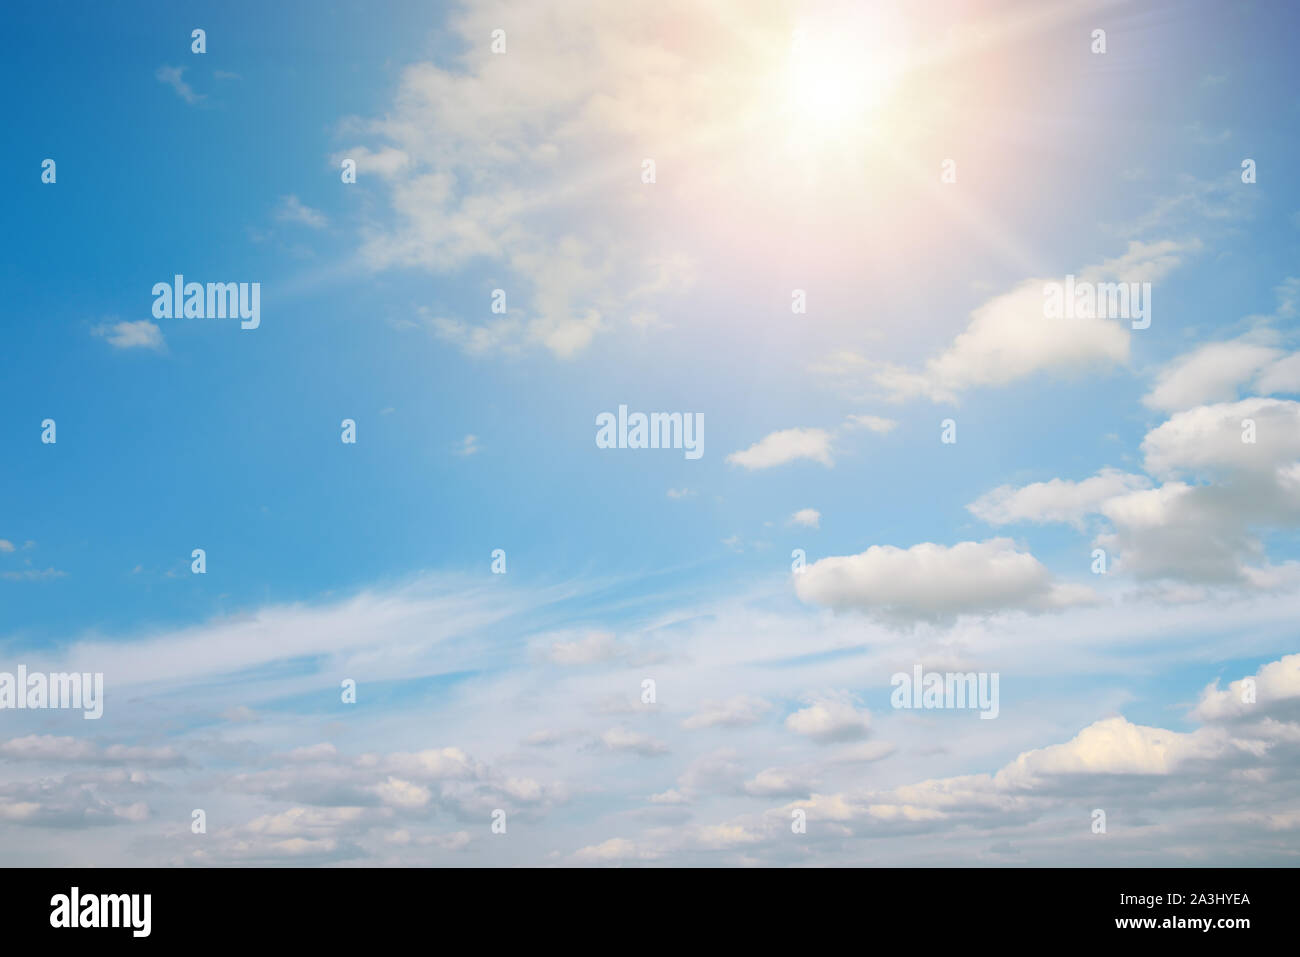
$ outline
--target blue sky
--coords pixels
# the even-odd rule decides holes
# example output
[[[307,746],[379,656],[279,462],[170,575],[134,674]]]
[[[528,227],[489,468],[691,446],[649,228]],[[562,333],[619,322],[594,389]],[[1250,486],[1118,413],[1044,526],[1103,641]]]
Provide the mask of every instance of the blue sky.
[[[500,2],[488,4],[133,4],[127,11],[58,4],[16,9],[1,64],[9,101],[0,446],[0,665],[105,673],[105,717],[93,725],[74,712],[0,711],[0,859],[15,863],[804,864],[937,862],[956,833],[970,863],[1285,863],[1297,854],[1295,745],[1276,725],[1296,717],[1300,403],[1295,314],[1300,295],[1295,14],[1286,4],[1026,3],[602,5]],[[999,718],[890,708],[890,676],[913,668],[1001,675]],[[1042,285],[1068,276],[1152,284],[1150,328],[1102,315],[1069,326],[1037,314]],[[196,282],[260,282],[262,323],[154,317],[152,287],[180,273]],[[703,414],[703,452],[597,448],[595,418],[619,408]],[[1250,710],[1223,689],[1251,675],[1260,691]],[[1110,833],[1088,829],[1097,806],[1112,808]],[[513,821],[506,836],[488,829],[496,808]],[[339,700],[342,679],[358,682],[356,705]],[[192,809],[207,810],[208,833],[190,831]],[[192,549],[206,550],[207,573],[191,574]]]

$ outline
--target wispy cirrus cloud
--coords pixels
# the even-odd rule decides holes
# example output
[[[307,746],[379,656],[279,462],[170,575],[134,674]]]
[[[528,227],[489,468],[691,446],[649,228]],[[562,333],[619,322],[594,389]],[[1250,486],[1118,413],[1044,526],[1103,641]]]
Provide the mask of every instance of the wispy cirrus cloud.
[[[207,99],[206,94],[196,93],[192,87],[183,78],[186,67],[176,67],[164,65],[159,67],[155,73],[156,80],[168,86],[183,100],[190,105],[200,105]]]

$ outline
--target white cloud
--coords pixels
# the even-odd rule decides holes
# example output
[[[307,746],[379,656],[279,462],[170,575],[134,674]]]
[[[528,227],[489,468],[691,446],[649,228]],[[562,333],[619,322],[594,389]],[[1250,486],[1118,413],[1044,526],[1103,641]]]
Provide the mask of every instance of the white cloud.
[[[727,461],[750,470],[769,468],[801,459],[808,459],[829,467],[833,466],[830,434],[823,429],[811,428],[794,428],[771,433],[747,449],[735,452],[727,457]]]
[[[1157,476],[1252,474],[1265,476],[1273,474],[1277,468],[1300,460],[1300,403],[1290,400],[1254,397],[1239,401],[1198,407],[1179,412],[1145,436],[1142,445],[1147,471]],[[1255,442],[1243,441],[1246,419],[1255,422]]]
[[[871,415],[850,414],[848,418],[849,428],[864,428],[879,434],[887,434],[898,426],[898,422],[894,420]]]
[[[613,635],[607,632],[591,632],[580,637],[565,641],[556,642],[548,649],[547,654],[551,661],[564,665],[585,665],[608,661],[618,656],[619,650]]]
[[[876,545],[857,555],[820,559],[795,576],[796,593],[802,601],[841,610],[860,610],[900,621],[941,620],[964,614],[979,614],[1011,609],[1035,611],[1057,610],[1095,600],[1090,588],[1054,583],[1048,570],[1030,554],[1017,551],[1012,540],[1002,538],[979,542],[963,542],[950,547],[931,543],[918,544],[907,549]]]
[[[274,215],[276,220],[280,222],[303,225],[315,229],[324,229],[328,224],[328,219],[323,213],[304,204],[296,195],[291,194],[282,197]]]
[[[1144,476],[1128,474],[1112,469],[1104,469],[1098,474],[1080,482],[1058,479],[1036,483],[1017,488],[1009,485],[1001,486],[983,495],[967,507],[975,516],[990,524],[1001,525],[1023,522],[1049,523],[1053,522],[1066,523],[1082,528],[1084,516],[1097,512],[1103,502],[1132,490],[1148,488],[1152,482]]]
[[[117,744],[101,747],[85,739],[47,735],[29,735],[0,743],[0,754],[8,759],[58,763],[68,762],[107,765],[133,764],[138,766],[175,767],[186,765],[187,761],[176,749],[169,747],[126,746]]]
[[[875,373],[875,380],[895,401],[921,395],[936,401],[954,401],[959,393],[980,386],[1000,386],[1045,371],[1065,372],[1126,363],[1130,357],[1130,319],[1093,318],[1049,319],[1045,313],[1045,279],[1029,279],[973,310],[967,330],[958,335],[949,348],[915,372],[889,365]],[[1081,271],[1077,279],[1089,282],[1154,282],[1179,264],[1186,253],[1196,248],[1198,244],[1169,241],[1146,243],[1134,241],[1124,255]]]
[[[658,856],[653,850],[644,849],[629,840],[618,838],[612,838],[599,844],[583,847],[573,854],[574,860],[580,863],[611,863],[625,860],[652,859]]]
[[[1147,433],[1142,443],[1146,471],[1165,483],[1157,486],[1145,477],[1107,469],[1079,483],[1058,479],[1022,487],[1002,486],[983,495],[968,508],[976,516],[995,525],[1019,522],[1067,522],[1082,530],[1086,516],[1095,515],[1110,523],[1093,540],[1106,551],[1115,568],[1143,581],[1163,580],[1205,586],[1264,589],[1287,587],[1300,583],[1300,565],[1268,565],[1260,532],[1264,528],[1291,528],[1300,525],[1300,403],[1290,400],[1254,397],[1181,410]],[[1175,600],[1175,590],[1165,589],[1168,599]]]
[[[1205,688],[1197,705],[1192,712],[1192,717],[1204,721],[1216,721],[1242,717],[1263,718],[1283,704],[1300,705],[1300,654],[1292,654],[1262,666],[1253,678],[1255,686],[1253,696],[1247,694],[1244,680],[1231,681],[1226,689],[1219,689],[1217,680]]]
[[[705,701],[697,712],[682,722],[682,727],[691,730],[721,726],[726,727],[737,727],[755,724],[771,709],[771,705],[763,699],[746,695],[739,695],[723,701]]]
[[[1238,387],[1278,359],[1282,352],[1272,346],[1241,340],[1206,344],[1174,360],[1159,375],[1153,388],[1142,400],[1150,408],[1166,411],[1175,411],[1204,403],[1228,401],[1236,398]]]
[[[823,743],[854,740],[866,737],[870,731],[870,714],[865,710],[858,710],[846,696],[825,696],[815,700],[806,707],[793,713],[786,718],[785,725],[790,730]]]
[[[1197,733],[1183,733],[1132,724],[1120,716],[1098,721],[1084,729],[1069,742],[1023,753],[994,776],[994,783],[999,786],[1030,786],[1047,777],[1062,775],[1093,774],[1169,775],[1180,765],[1198,758],[1210,758],[1222,753],[1224,744],[1217,736]]]
[[[356,164],[358,177],[372,173],[385,178],[391,178],[408,169],[411,164],[411,157],[401,150],[389,146],[373,152],[362,145],[353,149],[335,154],[331,159],[331,165],[338,170],[345,159],[352,159]]]
[[[428,788],[389,775],[386,780],[373,787],[374,792],[384,804],[404,808],[421,808],[429,803],[432,793]]]
[[[780,768],[767,768],[760,772],[743,786],[746,793],[759,797],[780,796],[799,796],[808,794],[813,786],[802,775],[790,769]]]
[[[649,799],[651,803],[663,805],[678,805],[690,803],[690,799],[679,791],[675,789],[669,789],[663,792],[651,795]]]
[[[807,508],[794,512],[790,518],[790,523],[810,528],[819,528],[821,515],[817,510],[810,508]]]
[[[163,65],[159,67],[155,74],[157,80],[171,87],[181,99],[192,106],[206,100],[206,95],[198,94],[182,79],[185,67],[172,67]]]
[[[660,46],[629,11],[555,3],[511,4],[506,11],[469,7],[452,13],[446,30],[466,54],[448,61],[415,63],[403,70],[394,102],[374,118],[349,120],[347,132],[359,140],[333,157],[357,159],[359,172],[374,171],[390,202],[391,218],[369,222],[362,231],[361,259],[374,270],[415,267],[446,273],[482,259],[497,264],[526,296],[526,320],[471,322],[457,317],[438,317],[438,334],[480,354],[541,346],[562,359],[579,354],[598,335],[620,324],[645,323],[655,295],[687,286],[692,266],[677,244],[649,229],[644,213],[649,188],[658,201],[667,201],[675,188],[671,179],[642,188],[639,157],[627,158],[632,145],[659,140],[674,121],[678,142],[688,142],[714,121],[699,112],[711,102],[694,85],[725,92],[725,72],[701,55],[691,84],[680,83],[682,51],[671,44]],[[560,40],[551,44],[512,43],[507,57],[476,55],[503,16],[517,37],[544,30]],[[684,6],[676,9],[685,24],[708,22],[697,12]],[[707,112],[722,118],[732,104],[721,98]],[[624,168],[631,191],[617,189]],[[593,189],[602,192],[599,204],[592,205]]]
[[[666,753],[668,749],[664,743],[654,739],[647,735],[621,727],[617,727],[607,730],[601,737],[601,741],[608,749],[616,751],[628,751],[644,756],[653,756]]]
[[[95,327],[92,331],[94,335],[105,338],[113,347],[121,349],[143,348],[157,351],[164,349],[164,341],[160,328],[149,319],[130,322],[106,323]]]

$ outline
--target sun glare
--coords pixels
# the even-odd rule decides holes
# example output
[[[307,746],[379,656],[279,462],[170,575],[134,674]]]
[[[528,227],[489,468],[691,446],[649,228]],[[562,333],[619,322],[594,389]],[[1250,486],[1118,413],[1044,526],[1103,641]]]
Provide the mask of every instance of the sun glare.
[[[825,136],[851,135],[860,130],[871,113],[882,105],[890,93],[896,70],[896,54],[883,52],[878,44],[864,45],[851,35],[800,28],[794,35],[787,70],[787,110],[799,124]]]

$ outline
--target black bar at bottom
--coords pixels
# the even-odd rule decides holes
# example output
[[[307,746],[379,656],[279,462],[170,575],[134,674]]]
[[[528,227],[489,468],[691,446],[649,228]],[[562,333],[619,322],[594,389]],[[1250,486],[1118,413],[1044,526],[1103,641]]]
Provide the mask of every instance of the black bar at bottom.
[[[1187,943],[1195,937],[1217,946],[1294,939],[1295,871],[1284,869],[1013,869],[629,870],[123,869],[0,869],[0,924],[7,944],[35,940],[52,943],[75,933],[79,944],[103,941],[213,944],[274,941],[300,945],[374,944],[401,933],[431,933],[431,946],[488,946],[512,939],[537,944],[567,939],[620,949],[753,941],[770,947],[787,938],[811,946],[829,932],[849,933],[867,947],[878,930],[906,931],[913,944],[994,942],[1045,932],[1053,942],[1097,939]]]

